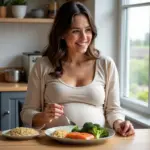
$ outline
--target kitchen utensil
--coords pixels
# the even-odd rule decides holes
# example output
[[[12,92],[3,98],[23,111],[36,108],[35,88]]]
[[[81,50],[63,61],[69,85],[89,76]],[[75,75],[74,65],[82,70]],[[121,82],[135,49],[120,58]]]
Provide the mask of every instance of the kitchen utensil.
[[[76,123],[71,120],[65,115],[64,115],[70,125],[76,125]]]
[[[36,130],[40,132],[43,128],[44,130],[44,127],[47,125],[45,124],[44,124],[40,127],[33,128]]]
[[[26,75],[26,81],[28,81],[28,78],[31,71],[37,60],[41,57],[42,57],[42,53],[38,51],[34,51],[36,52],[27,52],[23,53],[22,62],[23,60],[23,67],[25,71]]]
[[[10,82],[11,82],[15,83],[20,81],[20,70],[16,69],[6,69],[4,72],[5,81]]]

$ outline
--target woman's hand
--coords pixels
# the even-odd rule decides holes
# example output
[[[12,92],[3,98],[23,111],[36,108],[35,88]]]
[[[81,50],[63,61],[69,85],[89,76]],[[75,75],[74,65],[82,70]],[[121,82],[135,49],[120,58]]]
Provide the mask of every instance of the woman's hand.
[[[47,104],[43,112],[37,114],[33,117],[32,124],[33,126],[38,127],[42,126],[43,124],[47,124],[51,122],[52,121],[54,120],[52,119],[56,119],[58,118],[64,114],[63,108],[65,108],[61,105],[57,104]]]
[[[51,120],[56,119],[63,115],[64,113],[63,108],[65,108],[61,105],[57,104],[47,104],[44,110],[44,112],[47,116],[48,118],[49,116],[49,122],[51,122]]]
[[[116,120],[114,123],[114,126],[113,126],[116,132],[120,134],[122,136],[130,136],[134,134],[135,134],[134,128],[131,122],[129,121]]]

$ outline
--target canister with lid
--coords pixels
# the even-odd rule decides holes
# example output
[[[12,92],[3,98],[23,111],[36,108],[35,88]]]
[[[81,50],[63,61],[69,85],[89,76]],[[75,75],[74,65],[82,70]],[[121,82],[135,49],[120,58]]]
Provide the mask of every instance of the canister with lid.
[[[51,18],[55,18],[55,17],[57,13],[58,8],[58,4],[57,0],[50,0],[50,2],[48,6],[48,17]]]

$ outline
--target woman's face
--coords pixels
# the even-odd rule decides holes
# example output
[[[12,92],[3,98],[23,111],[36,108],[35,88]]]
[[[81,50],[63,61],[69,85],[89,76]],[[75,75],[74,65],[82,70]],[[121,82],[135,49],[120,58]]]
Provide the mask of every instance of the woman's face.
[[[71,26],[71,27],[63,37],[66,42],[69,54],[70,53],[84,53],[88,50],[87,49],[91,42],[92,38],[92,31],[90,25],[86,16],[82,15],[77,15],[75,16],[74,16]]]

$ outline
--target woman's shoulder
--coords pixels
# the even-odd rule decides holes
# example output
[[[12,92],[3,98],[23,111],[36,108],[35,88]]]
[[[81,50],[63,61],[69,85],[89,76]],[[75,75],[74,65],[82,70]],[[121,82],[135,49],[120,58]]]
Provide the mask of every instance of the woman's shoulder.
[[[98,65],[106,66],[106,67],[111,65],[115,65],[115,62],[114,61],[110,56],[100,55],[97,61],[98,61]]]
[[[51,64],[47,56],[42,56],[44,57],[40,57],[37,61],[37,64],[44,65],[42,66],[47,66],[51,65]]]
[[[109,63],[111,63],[115,61],[109,56],[104,55],[100,55],[98,59],[100,60],[98,61],[103,61]]]
[[[34,67],[42,73],[45,73],[50,71],[54,69],[53,68],[52,65],[47,56],[42,56],[44,57],[39,58],[36,63]]]

